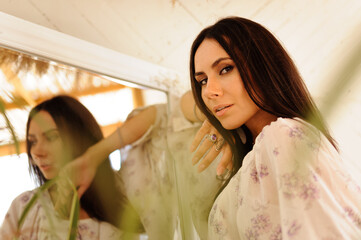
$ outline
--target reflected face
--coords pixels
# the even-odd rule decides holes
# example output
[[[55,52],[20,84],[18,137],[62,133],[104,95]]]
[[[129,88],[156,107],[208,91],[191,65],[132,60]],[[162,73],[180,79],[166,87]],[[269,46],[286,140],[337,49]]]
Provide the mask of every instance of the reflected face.
[[[220,122],[225,129],[235,129],[245,124],[253,118],[260,109],[258,107],[251,99],[245,88],[242,80],[234,62],[227,53],[215,39],[205,39],[196,51],[194,59],[195,69],[195,79],[201,86],[201,93],[203,101],[209,110]]]
[[[61,166],[63,165],[64,159],[64,153],[63,143],[56,125],[53,119],[49,113],[45,111],[41,111],[33,117],[29,125],[28,137],[28,141],[30,145],[30,153],[33,160],[33,164],[37,165],[43,174],[46,179],[51,179],[57,176]]]

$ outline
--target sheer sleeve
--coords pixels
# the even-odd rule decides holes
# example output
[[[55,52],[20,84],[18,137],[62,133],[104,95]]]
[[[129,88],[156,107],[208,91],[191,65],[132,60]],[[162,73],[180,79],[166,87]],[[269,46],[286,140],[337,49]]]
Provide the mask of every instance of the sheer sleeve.
[[[316,129],[301,120],[283,119],[273,126],[268,126],[258,140],[264,142],[256,149],[255,168],[250,175],[251,181],[260,183],[264,198],[271,205],[279,205],[276,213],[271,219],[280,225],[273,224],[273,232],[270,236],[282,235],[282,239],[359,239],[361,235],[361,225],[360,210],[361,196],[360,189],[352,180],[344,167],[338,153],[324,136]],[[251,219],[253,226],[267,218],[262,217],[262,210]]]
[[[136,141],[130,144],[132,148],[133,147],[140,145],[152,140],[153,134],[157,134],[160,128],[161,129],[165,128],[165,127],[167,123],[167,112],[166,105],[164,104],[154,104],[156,105],[151,105],[154,106],[157,110],[157,112],[154,124],[152,124],[143,136],[142,136]],[[127,116],[127,120],[132,118],[140,113],[140,112],[149,107],[150,106],[143,106],[145,107],[140,107],[135,109]]]
[[[293,239],[361,239],[361,190],[351,178],[337,152],[327,139],[316,129],[307,123],[299,119],[278,118],[278,120],[263,128],[262,132],[257,136],[253,150],[246,155],[241,168],[218,197],[213,206],[209,218],[208,239]]]
[[[21,194],[13,200],[11,205],[4,219],[0,229],[0,239],[3,240],[14,239],[12,238],[16,237],[17,231],[17,227],[18,221],[25,206],[33,195],[33,192],[29,191]],[[22,232],[24,232],[30,230],[30,229],[24,228],[23,227]]]
[[[174,234],[174,230],[176,226],[176,202],[174,190],[172,161],[169,157],[167,142],[168,118],[167,104],[156,104],[157,113],[155,122],[142,137],[135,142],[129,147],[121,150],[122,164],[118,173],[121,187],[129,200],[132,206],[138,214],[149,238],[150,239],[171,239]],[[131,113],[129,117],[134,116],[139,110],[137,109]]]

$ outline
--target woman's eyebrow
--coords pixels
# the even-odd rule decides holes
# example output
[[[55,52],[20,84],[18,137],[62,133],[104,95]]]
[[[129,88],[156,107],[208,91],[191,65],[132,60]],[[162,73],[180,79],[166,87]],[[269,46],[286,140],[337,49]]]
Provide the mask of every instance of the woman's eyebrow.
[[[198,76],[204,74],[204,72],[197,72],[193,75]]]
[[[215,61],[211,66],[213,68],[217,66],[221,61],[225,60],[229,60],[232,58],[228,57],[223,57],[225,58],[220,58]]]
[[[224,58],[220,58],[213,62],[211,66],[211,68],[215,68],[221,61],[227,60],[231,60],[231,58],[229,57],[222,57]],[[198,76],[204,74],[204,72],[197,72],[193,75]]]
[[[46,135],[55,131],[60,131],[56,128],[52,128],[54,129],[50,129],[44,132],[43,135]]]
[[[56,128],[52,128],[54,129],[50,129],[42,133],[42,135],[46,135],[55,131],[60,131]],[[31,133],[29,133],[28,136],[31,137],[35,137],[35,134]]]

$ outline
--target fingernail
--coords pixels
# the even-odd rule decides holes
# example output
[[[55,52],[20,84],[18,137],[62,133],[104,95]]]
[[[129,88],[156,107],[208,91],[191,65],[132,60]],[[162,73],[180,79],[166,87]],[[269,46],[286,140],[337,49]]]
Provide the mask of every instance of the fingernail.
[[[195,154],[192,159],[192,165],[194,165],[198,163],[200,159],[200,157],[196,154]]]
[[[198,166],[198,172],[202,172],[205,168],[205,166],[206,165],[202,164]]]
[[[193,152],[194,150],[194,146],[192,144],[190,147],[190,152]]]
[[[218,167],[217,170],[217,175],[220,176],[224,173],[225,168],[222,166],[220,167]]]

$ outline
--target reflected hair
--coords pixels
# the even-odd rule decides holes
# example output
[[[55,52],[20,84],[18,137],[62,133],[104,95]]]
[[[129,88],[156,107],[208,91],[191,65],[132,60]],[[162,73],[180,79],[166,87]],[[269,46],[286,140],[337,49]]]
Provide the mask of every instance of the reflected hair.
[[[42,111],[49,113],[56,124],[61,139],[63,143],[66,161],[72,160],[80,156],[90,147],[102,139],[103,139],[103,134],[99,125],[94,117],[86,107],[73,97],[61,95],[52,98],[41,103],[36,106],[30,111],[26,127],[26,149],[29,161],[29,169],[30,173],[35,179],[39,185],[43,185],[47,180],[37,166],[33,162],[31,151],[31,144],[28,139],[29,125],[35,115]],[[126,207],[129,207],[125,197],[117,187],[115,173],[110,164],[110,160],[106,158],[98,168],[93,181],[80,200],[81,206],[91,217],[95,217],[99,220],[108,222],[118,227],[122,227],[121,217],[124,212]]]
[[[310,123],[322,132],[337,150],[336,143],[330,134],[326,125],[294,63],[286,51],[272,33],[261,25],[248,19],[237,17],[228,17],[222,19],[201,31],[192,44],[190,55],[190,76],[193,95],[197,105],[210,121],[224,137],[231,147],[234,156],[233,169],[231,177],[235,174],[242,165],[243,158],[252,148],[252,135],[245,125],[240,127],[245,131],[248,140],[245,144],[241,142],[235,129],[230,131],[223,128],[219,121],[210,113],[201,97],[201,85],[195,80],[195,67],[194,58],[197,50],[202,42],[206,39],[215,39],[231,58],[234,62],[239,72],[245,88],[253,102],[261,109],[278,117],[289,118],[297,117]],[[236,139],[236,143],[232,139],[232,135]]]

